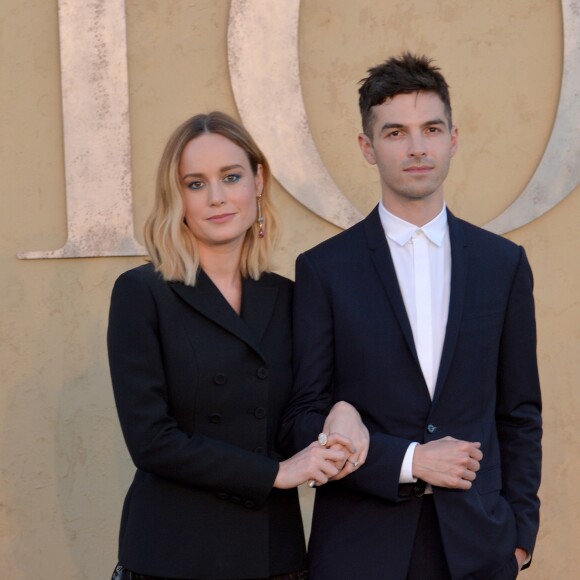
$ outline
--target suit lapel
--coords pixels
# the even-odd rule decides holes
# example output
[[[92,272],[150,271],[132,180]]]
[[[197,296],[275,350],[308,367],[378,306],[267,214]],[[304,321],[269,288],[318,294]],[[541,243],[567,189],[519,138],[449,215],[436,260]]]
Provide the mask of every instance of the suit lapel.
[[[260,341],[273,310],[276,299],[277,290],[275,288],[261,287],[259,281],[252,281],[244,280],[242,287],[242,317],[238,316],[208,276],[201,269],[195,287],[187,286],[179,282],[170,282],[170,286],[185,302],[199,313],[249,345],[254,350],[263,357]]]
[[[442,387],[447,377],[457,342],[464,304],[468,269],[468,245],[461,222],[448,210],[448,221],[451,251],[451,271],[450,298],[447,325],[435,391],[434,402],[438,399]]]
[[[385,290],[409,348],[416,362],[420,366],[411,328],[401,292],[393,262],[383,228],[380,219],[377,206],[364,221],[364,225],[372,260],[378,276]]]

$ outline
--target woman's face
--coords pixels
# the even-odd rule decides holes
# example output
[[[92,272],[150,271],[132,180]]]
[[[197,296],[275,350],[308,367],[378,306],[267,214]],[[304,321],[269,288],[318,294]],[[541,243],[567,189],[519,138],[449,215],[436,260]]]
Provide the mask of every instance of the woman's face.
[[[263,186],[262,166],[258,166],[256,174],[252,171],[247,154],[243,149],[225,137],[217,134],[206,133],[190,141],[184,148],[179,165],[179,174],[185,210],[185,222],[196,237],[201,251],[222,246],[241,247],[246,233],[257,218],[257,196],[261,194]]]

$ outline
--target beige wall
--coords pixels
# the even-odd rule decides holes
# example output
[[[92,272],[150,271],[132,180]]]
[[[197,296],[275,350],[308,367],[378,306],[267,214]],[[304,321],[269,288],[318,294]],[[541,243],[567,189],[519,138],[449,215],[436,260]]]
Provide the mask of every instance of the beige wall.
[[[113,567],[120,506],[132,473],[115,415],[105,355],[106,316],[111,285],[119,273],[142,262],[138,257],[19,261],[17,251],[61,248],[67,237],[59,60],[57,0],[1,0],[0,5],[0,398],[0,577],[12,580],[105,579]],[[366,213],[379,199],[376,172],[365,165],[357,149],[356,83],[368,66],[404,49],[426,51],[440,63],[452,87],[455,119],[460,128],[461,146],[448,181],[447,199],[454,212],[480,225],[495,217],[521,192],[538,163],[552,128],[562,73],[562,15],[558,0],[488,0],[484,2],[404,0],[303,0],[300,19],[300,63],[305,102],[312,131],[322,157],[337,183],[359,209]],[[539,357],[545,404],[545,450],[542,523],[534,565],[524,576],[531,579],[573,578],[580,565],[579,465],[580,443],[576,427],[580,406],[580,300],[579,220],[580,192],[578,187],[565,201],[529,225],[507,235],[526,247],[535,273],[539,336]],[[226,54],[228,0],[126,0],[135,218],[138,236],[150,206],[154,171],[164,140],[176,124],[193,113],[218,108],[237,116],[229,81]],[[338,231],[299,204],[277,184],[274,191],[284,222],[284,236],[277,257],[280,272],[291,275],[296,254]]]

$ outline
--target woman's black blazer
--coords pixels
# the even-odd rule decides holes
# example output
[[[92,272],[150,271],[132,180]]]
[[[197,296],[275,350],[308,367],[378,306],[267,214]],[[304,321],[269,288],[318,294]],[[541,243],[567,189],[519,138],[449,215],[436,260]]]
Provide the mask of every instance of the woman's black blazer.
[[[278,424],[291,390],[291,304],[292,282],[275,274],[263,274],[259,281],[244,279],[241,315],[236,314],[208,277],[202,271],[195,287],[164,281],[149,263],[120,275],[113,289],[108,332],[109,361],[116,404],[125,441],[137,470],[124,504],[119,539],[119,563],[142,574],[180,578],[260,578],[306,568],[303,532],[296,489],[283,491],[272,488],[280,459],[274,445]]]

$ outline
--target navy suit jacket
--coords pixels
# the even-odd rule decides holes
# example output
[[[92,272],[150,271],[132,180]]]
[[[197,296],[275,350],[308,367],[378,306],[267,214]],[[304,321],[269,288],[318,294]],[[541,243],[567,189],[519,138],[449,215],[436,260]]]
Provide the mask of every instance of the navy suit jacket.
[[[536,359],[536,334],[531,272],[523,248],[448,214],[452,261],[449,313],[443,349],[433,402],[424,381],[387,241],[376,208],[365,220],[297,258],[294,306],[295,390],[282,425],[280,438],[289,451],[303,447],[318,435],[331,404],[343,399],[357,407],[372,436],[367,463],[345,479],[317,489],[309,551],[312,580],[362,579],[405,579],[422,501],[413,495],[413,486],[398,484],[402,459],[411,441],[424,443],[447,436],[482,443],[483,460],[474,485],[468,491],[433,488],[444,548],[453,578],[487,578],[507,562],[518,545],[532,553],[538,528],[541,455],[541,401]]]

